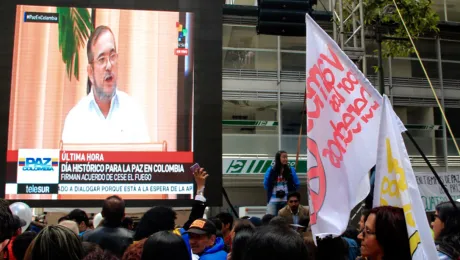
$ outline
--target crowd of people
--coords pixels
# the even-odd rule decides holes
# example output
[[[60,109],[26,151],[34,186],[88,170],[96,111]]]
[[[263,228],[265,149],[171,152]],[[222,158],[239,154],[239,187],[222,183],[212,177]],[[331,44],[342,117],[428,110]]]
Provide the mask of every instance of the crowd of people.
[[[197,190],[194,203],[188,220],[180,226],[176,221],[176,212],[170,207],[159,206],[148,209],[133,229],[133,220],[125,217],[125,203],[123,199],[115,195],[105,198],[99,218],[95,216],[92,224],[86,213],[80,209],[76,209],[60,219],[56,225],[29,226],[28,231],[22,232],[25,221],[12,214],[7,201],[0,200],[0,247],[3,259],[18,260],[42,260],[53,259],[78,260],[107,259],[138,260],[143,259],[212,260],[329,259],[351,260],[358,259],[380,260],[385,259],[411,259],[409,242],[403,210],[397,207],[385,206],[362,211],[361,219],[358,227],[350,227],[345,233],[338,237],[314,238],[309,225],[309,208],[300,204],[301,196],[295,185],[297,177],[293,178],[293,170],[288,168],[283,152],[277,155],[276,165],[267,171],[267,176],[272,182],[268,187],[280,190],[286,188],[286,193],[281,196],[272,190],[267,191],[268,203],[274,203],[274,207],[268,207],[269,213],[261,218],[251,217],[234,218],[232,214],[222,212],[213,217],[205,218],[206,199],[203,195],[207,174],[202,168],[194,173]],[[450,202],[438,204],[432,224],[433,238],[436,242],[440,259],[460,259],[460,214]],[[285,184],[278,184],[288,177],[294,183],[289,190]],[[282,171],[285,175],[270,177],[273,171]]]

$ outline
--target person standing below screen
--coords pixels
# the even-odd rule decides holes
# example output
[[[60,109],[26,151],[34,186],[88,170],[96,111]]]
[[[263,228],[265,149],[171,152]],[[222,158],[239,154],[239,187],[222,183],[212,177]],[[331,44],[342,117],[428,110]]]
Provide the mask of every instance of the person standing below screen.
[[[288,166],[288,157],[287,152],[283,151],[276,152],[275,161],[275,165],[268,168],[265,174],[264,181],[264,187],[267,193],[267,214],[277,215],[279,210],[286,206],[287,202],[287,194],[293,192],[297,191],[300,184],[294,168]]]
[[[91,83],[91,91],[87,96],[80,100],[78,104],[70,110],[65,120],[62,138],[62,143],[149,143],[150,141],[147,128],[143,114],[141,110],[129,95],[117,89],[118,59],[118,55],[116,47],[115,38],[110,28],[106,26],[99,26],[93,32],[89,38],[87,46],[88,67],[87,65],[88,76]]]

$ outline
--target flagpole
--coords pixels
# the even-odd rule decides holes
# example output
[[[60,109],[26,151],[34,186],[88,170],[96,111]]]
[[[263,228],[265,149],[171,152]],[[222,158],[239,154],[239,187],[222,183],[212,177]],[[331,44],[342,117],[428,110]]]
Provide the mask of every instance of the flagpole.
[[[408,131],[405,131],[406,136],[407,135],[414,145],[427,164],[430,169],[436,178],[439,184],[456,210],[460,210],[457,207],[455,202],[439,176],[434,168],[431,164],[426,156],[422,150],[412,136]]]

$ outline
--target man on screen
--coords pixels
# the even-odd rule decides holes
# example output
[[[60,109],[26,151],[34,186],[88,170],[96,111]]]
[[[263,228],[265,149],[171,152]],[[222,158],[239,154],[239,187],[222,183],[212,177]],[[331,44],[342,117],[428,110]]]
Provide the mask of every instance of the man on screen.
[[[118,57],[114,35],[109,27],[105,26],[99,26],[93,32],[89,38],[87,46],[88,66],[87,65],[88,76],[91,83],[91,91],[87,96],[80,100],[78,104],[70,110],[65,120],[62,138],[63,143],[148,143],[150,141],[144,117],[142,112],[133,99],[127,94],[117,89]]]

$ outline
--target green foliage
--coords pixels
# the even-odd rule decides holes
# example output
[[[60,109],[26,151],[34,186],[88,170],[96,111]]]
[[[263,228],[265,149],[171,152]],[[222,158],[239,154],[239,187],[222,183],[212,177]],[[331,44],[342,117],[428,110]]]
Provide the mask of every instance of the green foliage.
[[[62,59],[66,66],[66,71],[70,81],[72,78],[72,74],[78,81],[79,69],[79,62],[78,49],[85,46],[90,34],[94,29],[89,11],[85,8],[63,7],[57,7],[57,12],[59,15],[58,31],[59,35],[58,39],[59,49],[62,55]]]
[[[403,18],[414,41],[419,37],[428,33],[436,33],[440,30],[437,27],[439,17],[431,7],[431,0],[396,0],[396,2]],[[379,20],[384,24],[394,24],[396,28],[389,33],[384,35],[389,37],[404,38],[408,39],[407,33],[392,0],[363,0],[364,8],[364,17],[366,26],[374,26]],[[383,55],[387,57],[391,56],[395,57],[399,56],[404,57],[416,52],[409,41],[386,40],[382,42]],[[343,0],[350,3],[354,0]]]

